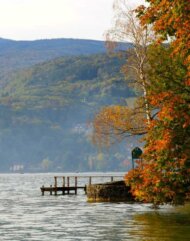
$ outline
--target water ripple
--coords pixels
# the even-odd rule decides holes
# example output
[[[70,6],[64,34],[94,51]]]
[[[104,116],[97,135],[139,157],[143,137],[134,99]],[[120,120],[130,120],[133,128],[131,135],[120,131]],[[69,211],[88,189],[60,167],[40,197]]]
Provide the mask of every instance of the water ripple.
[[[102,241],[123,241],[127,240],[134,241],[174,241],[181,241],[190,240],[190,222],[189,213],[180,211],[168,206],[166,206],[156,212],[150,208],[150,205],[140,204],[116,203],[90,203],[86,202],[86,197],[81,190],[79,195],[52,196],[46,195],[42,197],[39,188],[44,184],[50,185],[53,180],[53,174],[33,174],[15,175],[1,174],[0,177],[0,240],[27,241],[31,240],[40,241],[52,241],[56,240],[77,241],[91,241],[95,240]]]

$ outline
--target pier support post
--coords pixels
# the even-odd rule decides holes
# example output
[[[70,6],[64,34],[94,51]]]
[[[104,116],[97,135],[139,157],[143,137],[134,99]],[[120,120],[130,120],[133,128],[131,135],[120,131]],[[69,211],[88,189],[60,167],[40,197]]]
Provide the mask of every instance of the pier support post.
[[[93,184],[92,183],[92,177],[90,175],[89,180],[89,185]]]
[[[69,194],[70,181],[70,179],[71,178],[67,177],[67,186],[68,188],[67,193]]]
[[[85,184],[84,191],[86,195],[87,193],[87,186]]]
[[[75,175],[75,195],[77,195],[77,177]]]
[[[55,181],[54,185],[55,189],[55,195],[57,195],[57,177],[54,177],[54,181]]]
[[[41,189],[42,195],[43,197],[44,195],[44,184]]]
[[[63,186],[62,195],[65,195],[65,177],[63,175],[63,181],[62,188]]]

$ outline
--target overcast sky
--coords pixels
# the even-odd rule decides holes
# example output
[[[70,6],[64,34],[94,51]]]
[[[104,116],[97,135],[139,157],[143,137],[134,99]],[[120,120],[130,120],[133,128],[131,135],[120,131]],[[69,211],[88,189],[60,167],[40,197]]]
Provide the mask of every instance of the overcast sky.
[[[113,15],[112,4],[113,6],[113,0],[0,0],[0,37],[18,40],[25,40],[57,38],[75,38],[90,39],[103,40],[103,34],[106,29],[110,28]],[[144,0],[129,0],[129,5],[134,4],[142,4]]]

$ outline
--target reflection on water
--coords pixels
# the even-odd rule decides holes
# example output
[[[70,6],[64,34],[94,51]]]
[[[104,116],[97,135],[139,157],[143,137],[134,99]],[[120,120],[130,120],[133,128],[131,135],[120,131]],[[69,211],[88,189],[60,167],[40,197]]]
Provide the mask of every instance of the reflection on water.
[[[1,174],[0,179],[0,240],[12,240],[16,241],[27,240],[43,241],[66,240],[75,241],[82,240],[89,241],[93,240],[118,241],[123,241],[128,240],[135,241],[139,241],[143,240],[148,241],[182,241],[190,240],[190,204],[184,207],[174,208],[167,206],[155,211],[149,207],[151,205],[139,204],[115,203],[86,203],[86,197],[81,189],[80,195],[62,196],[52,196],[46,195],[42,197],[39,188],[44,184],[50,185],[53,181],[54,174],[41,174],[5,175]]]
[[[145,212],[142,214],[135,214],[133,218],[135,222],[134,225],[141,225],[140,231],[140,233],[138,229],[137,236],[138,236],[142,235],[141,239],[138,240],[143,240],[150,241],[148,240],[161,241],[159,240],[168,241],[177,241],[190,240],[190,205],[188,204],[184,207],[179,207],[174,209],[167,207],[163,208],[162,210],[149,212]],[[135,232],[132,232],[134,236],[135,236]]]

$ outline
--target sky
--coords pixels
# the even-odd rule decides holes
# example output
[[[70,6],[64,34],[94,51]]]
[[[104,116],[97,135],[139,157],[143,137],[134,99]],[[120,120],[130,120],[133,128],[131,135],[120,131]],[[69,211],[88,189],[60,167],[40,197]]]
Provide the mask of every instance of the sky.
[[[112,8],[114,0],[0,0],[0,37],[9,39],[20,40],[48,39],[55,38],[70,38],[104,40],[104,32],[111,27],[113,16],[113,10]],[[143,0],[127,0],[129,4],[134,6],[137,4],[139,5],[143,3]]]

